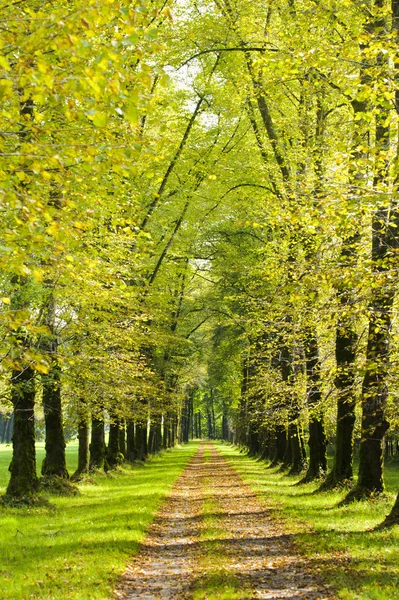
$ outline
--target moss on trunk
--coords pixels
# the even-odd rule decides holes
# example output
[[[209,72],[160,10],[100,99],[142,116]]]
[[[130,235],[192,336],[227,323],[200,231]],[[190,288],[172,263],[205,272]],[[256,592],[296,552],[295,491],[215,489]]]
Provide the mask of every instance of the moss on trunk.
[[[29,366],[21,371],[15,369],[12,374],[11,384],[12,386],[11,397],[14,409],[13,457],[9,469],[11,475],[5,496],[12,498],[21,498],[35,495],[39,489],[39,482],[36,471],[35,435],[34,424],[35,387],[34,372]]]
[[[66,465],[66,458],[65,451],[66,445],[64,437],[62,415],[61,394],[60,373],[60,369],[58,365],[54,365],[51,369],[48,375],[42,377],[43,387],[43,404],[45,424],[45,457],[43,461],[41,471],[43,476],[49,477],[56,476],[62,478],[67,478],[69,477]]]

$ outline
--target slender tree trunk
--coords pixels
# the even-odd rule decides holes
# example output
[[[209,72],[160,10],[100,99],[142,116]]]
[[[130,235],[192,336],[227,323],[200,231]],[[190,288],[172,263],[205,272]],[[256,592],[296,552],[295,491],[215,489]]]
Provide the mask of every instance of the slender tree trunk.
[[[75,475],[79,475],[83,473],[87,473],[89,469],[89,426],[86,418],[81,418],[78,425],[78,466]]]
[[[125,458],[126,454],[126,423],[124,419],[123,418],[120,422],[119,429],[119,449],[121,456],[122,461]]]
[[[307,337],[305,344],[306,372],[307,372],[307,390],[308,404],[310,416],[309,421],[309,466],[304,481],[308,481],[322,476],[326,473],[327,467],[327,458],[326,453],[327,445],[323,419],[320,405],[322,396],[320,388],[320,364],[318,342],[316,335],[312,332]]]
[[[118,419],[114,418],[110,424],[108,445],[106,457],[108,465],[112,468],[120,464],[121,462],[121,458],[119,442],[120,428],[120,424]]]
[[[5,418],[4,427],[1,442],[4,443],[9,444],[12,440],[14,424],[14,413],[11,414],[11,415]]]
[[[387,384],[392,307],[394,294],[388,291],[376,292],[369,324],[368,341],[366,358],[368,365],[362,388],[362,431],[359,455],[359,470],[357,486],[357,492],[363,495],[368,495],[373,492],[380,492],[384,490],[383,474],[384,436],[390,425],[385,416],[385,410],[388,394],[388,388]]]
[[[335,383],[338,393],[335,453],[333,467],[323,487],[333,487],[345,483],[353,478],[353,436],[356,417],[355,412],[356,405],[355,386],[355,369],[354,364],[358,337],[347,317],[338,322],[336,338],[336,350],[337,372]]]
[[[171,447],[175,447],[176,443],[178,427],[178,421],[177,416],[173,416],[175,417],[172,417],[171,428]]]
[[[79,399],[78,413],[79,417],[78,426],[78,464],[76,472],[74,473],[74,477],[78,477],[82,473],[87,473],[89,470],[89,417],[86,402],[83,397]]]
[[[136,441],[136,445],[137,459],[142,461],[146,460],[148,454],[147,431],[147,423],[136,423],[135,434]]]
[[[271,462],[270,467],[274,467],[283,462],[287,449],[287,431],[285,426],[281,424],[277,424],[275,428],[274,441],[274,455]]]
[[[150,426],[148,446],[149,448],[149,452],[153,454],[160,452],[162,441],[162,432],[161,419],[159,415],[156,415],[152,420],[151,418]]]
[[[291,462],[289,463],[290,467],[290,474],[297,474],[303,471],[306,465],[306,456],[304,453],[304,444],[301,430],[299,426],[296,421],[299,415],[297,414],[291,416],[295,418],[295,420],[289,422],[288,429],[288,434],[289,442],[291,446]]]
[[[135,424],[133,420],[129,419],[127,422],[126,433],[126,454],[125,454],[127,462],[132,462],[137,459],[137,454],[135,434]]]
[[[6,493],[6,497],[21,498],[32,496],[39,491],[39,483],[36,471],[34,416],[35,392],[34,372],[30,367],[26,367],[23,371],[13,370],[11,384],[12,385],[11,398],[14,408],[13,457],[9,469],[11,475]]]
[[[45,322],[50,332],[50,334],[43,344],[43,348],[46,352],[51,363],[50,373],[42,376],[43,392],[43,405],[46,435],[45,436],[45,457],[41,469],[42,475],[48,477],[57,476],[63,478],[68,478],[68,473],[66,465],[66,458],[65,451],[66,445],[64,437],[62,413],[61,392],[61,370],[57,361],[58,347],[58,340],[55,331],[55,303],[52,291],[50,291],[47,300],[45,309],[46,311]]]
[[[90,469],[107,469],[106,458],[105,432],[104,430],[104,421],[103,417],[92,416],[91,440],[90,447]]]

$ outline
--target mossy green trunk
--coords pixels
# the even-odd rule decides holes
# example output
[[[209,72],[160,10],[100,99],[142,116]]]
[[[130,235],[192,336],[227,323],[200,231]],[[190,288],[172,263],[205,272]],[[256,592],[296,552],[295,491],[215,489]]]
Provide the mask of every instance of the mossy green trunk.
[[[7,489],[6,496],[19,498],[33,496],[39,490],[39,483],[36,472],[35,436],[34,423],[35,388],[34,373],[30,366],[21,371],[15,369],[12,374],[11,384],[12,386],[11,397],[14,408],[13,457],[9,469],[11,475]]]
[[[69,478],[66,463],[66,459],[65,450],[66,446],[63,429],[61,394],[60,371],[59,365],[53,365],[48,375],[42,377],[43,387],[43,405],[45,425],[45,457],[43,461],[41,471],[43,476],[57,476],[63,478]]]

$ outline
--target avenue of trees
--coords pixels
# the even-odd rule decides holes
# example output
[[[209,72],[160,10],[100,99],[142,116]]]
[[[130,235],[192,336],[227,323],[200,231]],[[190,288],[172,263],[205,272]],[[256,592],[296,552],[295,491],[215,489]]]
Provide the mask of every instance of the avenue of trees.
[[[373,0],[151,0],[55,0],[11,1],[1,9],[0,82],[0,254],[1,424],[13,412],[13,454],[6,500],[33,498],[39,491],[35,454],[35,423],[44,422],[46,454],[41,470],[43,477],[69,479],[65,458],[65,425],[80,439],[78,476],[92,468],[111,468],[124,460],[136,460],[192,437],[223,437],[309,480],[320,479],[321,488],[348,485],[347,501],[382,493],[384,457],[398,451],[399,330],[398,325],[399,209],[398,205],[399,1]],[[359,445],[358,483],[352,488],[354,443]],[[333,468],[327,473],[327,441],[334,447]],[[398,520],[399,499],[386,522]]]

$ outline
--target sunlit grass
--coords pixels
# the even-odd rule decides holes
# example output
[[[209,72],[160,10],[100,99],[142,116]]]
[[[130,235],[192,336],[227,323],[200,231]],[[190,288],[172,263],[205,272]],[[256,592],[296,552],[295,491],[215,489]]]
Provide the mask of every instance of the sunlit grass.
[[[347,600],[363,600],[368,599],[391,600],[399,597],[399,525],[388,531],[369,531],[379,524],[390,511],[399,488],[399,465],[389,464],[386,469],[386,494],[383,498],[359,502],[341,508],[337,506],[346,492],[329,492],[317,493],[317,484],[295,485],[299,478],[290,477],[276,469],[266,468],[265,462],[259,462],[241,453],[238,449],[228,445],[218,444],[218,448],[266,503],[273,508],[274,514],[294,536],[296,545],[314,561],[315,568],[321,571],[327,583],[332,583],[340,598]]]
[[[11,461],[12,453],[12,445],[8,444],[0,444],[0,494],[3,493],[5,487],[7,486],[9,478],[9,473],[8,468]],[[67,467],[71,475],[76,470],[78,457],[78,442],[76,441],[67,444],[66,451]],[[37,472],[40,477],[41,466],[45,455],[44,442],[38,442],[36,445],[36,452]]]
[[[0,596],[2,600],[26,600],[30,599],[53,600],[102,600],[109,599],[118,576],[122,573],[128,560],[139,549],[139,544],[162,501],[196,449],[196,442],[155,457],[147,463],[124,468],[109,475],[96,475],[91,483],[79,485],[80,496],[67,498],[53,497],[49,498],[54,507],[11,509],[0,508]],[[73,472],[73,451],[70,446],[68,465]],[[2,465],[8,465],[7,450],[2,450]],[[2,471],[2,482],[7,481]]]

